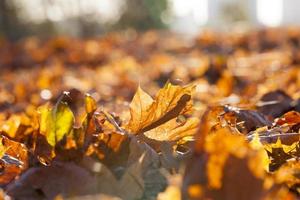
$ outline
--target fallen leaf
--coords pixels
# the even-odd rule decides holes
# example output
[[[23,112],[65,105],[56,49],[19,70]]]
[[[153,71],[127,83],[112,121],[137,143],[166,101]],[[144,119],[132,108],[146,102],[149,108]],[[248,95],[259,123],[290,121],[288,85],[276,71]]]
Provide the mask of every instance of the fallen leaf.
[[[286,112],[291,110],[293,108],[292,103],[293,99],[284,92],[285,91],[280,90],[276,90],[265,94],[261,97],[259,104],[257,105],[258,109],[258,111],[266,115],[272,116],[274,118],[278,117],[282,115]]]
[[[241,133],[248,134],[252,131],[256,130],[258,128],[266,126],[271,126],[272,124],[264,115],[254,110],[245,110],[234,107],[229,106],[225,106],[224,109],[225,110],[224,119],[231,125],[237,128]]]
[[[172,119],[165,123],[159,126],[143,133],[143,134],[149,138],[154,139],[160,141],[178,141],[181,139],[185,137],[192,136],[195,134],[196,130],[198,127],[199,119],[195,117],[191,117],[187,119],[189,120],[184,121],[180,121],[177,116],[177,118]]]
[[[40,116],[40,133],[45,136],[49,144],[54,147],[56,143],[63,139],[64,136],[70,133],[71,130],[74,122],[74,117],[72,112],[68,106],[64,101],[60,100],[56,103],[56,104],[54,108],[49,108],[48,104],[39,108]],[[64,94],[61,99],[63,98],[65,94]]]
[[[130,105],[130,109],[131,117],[129,123],[124,127],[130,132],[136,134],[142,133],[151,139],[162,141],[166,140],[170,141],[179,140],[184,137],[193,135],[198,122],[198,118],[187,117],[183,114],[188,114],[191,112],[192,106],[191,94],[194,87],[190,86],[183,87],[174,85],[167,83],[158,93],[154,100],[139,87]]]
[[[245,140],[244,136],[232,134],[229,129],[225,128],[218,130],[212,134],[207,135],[205,143],[205,151],[200,154],[194,154],[187,166],[184,179],[183,192],[184,198],[193,199],[245,199],[258,199],[263,198],[266,193],[267,189],[264,188],[264,178],[266,174],[263,165],[260,152],[264,151],[263,149],[257,150],[252,149]],[[193,189],[191,188],[197,185],[197,188]]]
[[[3,186],[7,184],[13,180],[28,168],[28,151],[26,147],[22,144],[11,140],[6,137],[1,135],[1,153],[2,155],[0,159],[1,170],[0,181],[0,185]]]

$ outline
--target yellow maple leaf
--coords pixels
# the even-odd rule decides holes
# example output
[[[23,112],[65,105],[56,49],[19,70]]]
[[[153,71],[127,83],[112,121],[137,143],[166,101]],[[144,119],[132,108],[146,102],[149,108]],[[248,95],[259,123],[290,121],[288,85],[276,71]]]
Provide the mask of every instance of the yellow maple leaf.
[[[185,122],[178,122],[178,121],[177,117],[159,126],[144,133],[146,136],[152,139],[161,140],[159,141],[168,140],[177,141],[184,137],[191,136],[195,133],[196,129],[197,129],[199,120],[195,117],[191,117],[190,119]]]
[[[268,145],[268,143],[264,145],[264,147],[267,151],[272,152],[274,148],[282,148],[285,153],[290,153],[295,150],[296,150],[296,146],[298,145],[298,141],[295,142],[290,145],[287,145],[283,144],[279,136],[276,141],[276,143],[269,143]]]
[[[167,83],[158,93],[154,99],[139,87],[130,105],[130,111],[131,117],[128,124],[124,128],[134,134],[144,133],[149,138],[157,140],[178,140],[187,136],[193,135],[199,121],[196,117],[186,117],[185,114],[190,114],[192,110],[192,105],[191,94],[195,86],[187,86],[183,87],[174,85]]]

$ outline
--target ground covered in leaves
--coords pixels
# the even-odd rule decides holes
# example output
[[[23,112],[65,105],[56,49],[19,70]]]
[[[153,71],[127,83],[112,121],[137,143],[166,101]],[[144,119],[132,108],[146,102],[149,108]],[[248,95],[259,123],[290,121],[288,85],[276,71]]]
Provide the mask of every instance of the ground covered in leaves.
[[[78,39],[63,37],[50,39],[28,38],[16,43],[10,43],[4,39],[0,41],[0,171],[1,199],[148,199],[168,200],[185,199],[246,200],[300,199],[300,28],[285,28],[245,32],[223,33],[204,31],[192,40],[172,33],[151,31],[139,34],[132,30],[91,39]]]

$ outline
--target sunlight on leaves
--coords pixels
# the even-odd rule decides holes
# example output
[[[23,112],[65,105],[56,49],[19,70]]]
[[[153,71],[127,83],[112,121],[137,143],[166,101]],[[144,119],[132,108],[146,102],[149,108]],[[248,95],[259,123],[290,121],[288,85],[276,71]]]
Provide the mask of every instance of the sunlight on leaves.
[[[55,146],[56,143],[63,139],[64,136],[70,133],[71,130],[74,122],[74,117],[72,112],[66,103],[62,101],[58,101],[54,108],[49,108],[48,104],[39,108],[40,116],[40,134],[45,135],[48,142],[51,146]]]
[[[138,134],[143,133],[149,138],[162,141],[165,140],[178,140],[184,137],[193,135],[198,124],[199,120],[193,117],[184,117],[192,112],[192,102],[191,97],[194,86],[188,86],[184,87],[172,85],[171,83],[167,83],[158,93],[154,99],[153,99],[139,87],[130,105],[130,109],[131,117],[129,123],[124,127],[132,133]]]

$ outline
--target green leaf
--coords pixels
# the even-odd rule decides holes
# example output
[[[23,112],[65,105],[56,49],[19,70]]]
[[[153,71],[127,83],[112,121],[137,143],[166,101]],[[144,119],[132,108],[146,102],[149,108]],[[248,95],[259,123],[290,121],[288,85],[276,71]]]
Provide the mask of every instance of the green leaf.
[[[63,137],[71,132],[74,122],[74,117],[73,113],[66,102],[64,102],[61,98],[56,104],[54,108],[49,108],[48,104],[39,108],[40,116],[40,133],[46,136],[47,141],[50,145],[54,147],[56,143],[63,139]]]

